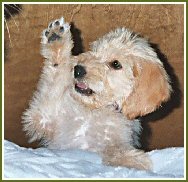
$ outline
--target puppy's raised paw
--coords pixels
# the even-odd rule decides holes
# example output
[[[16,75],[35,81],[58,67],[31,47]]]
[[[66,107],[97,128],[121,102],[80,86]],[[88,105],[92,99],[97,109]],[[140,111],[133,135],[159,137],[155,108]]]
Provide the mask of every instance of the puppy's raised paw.
[[[73,42],[71,38],[70,27],[70,25],[69,24],[64,22],[64,18],[62,17],[61,19],[55,20],[49,24],[47,29],[43,30],[42,34],[42,38],[41,42],[42,46],[41,53],[45,58],[51,61],[51,62],[54,66],[58,66],[62,61],[67,59],[66,58],[70,56],[72,47],[73,47]]]
[[[61,19],[57,20],[54,21],[49,24],[47,29],[45,29],[42,33],[42,43],[44,44],[48,43],[52,43],[52,42],[61,40],[66,32],[70,30],[70,26],[69,24],[64,22],[64,18],[62,17]]]

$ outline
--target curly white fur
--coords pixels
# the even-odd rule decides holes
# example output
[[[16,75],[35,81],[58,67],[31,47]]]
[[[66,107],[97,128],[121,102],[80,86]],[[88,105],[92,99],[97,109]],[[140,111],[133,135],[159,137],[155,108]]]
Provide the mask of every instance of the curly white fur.
[[[141,169],[151,169],[151,164],[149,158],[141,151],[134,148],[139,145],[139,135],[141,128],[139,121],[135,118],[149,113],[156,109],[161,103],[169,98],[171,87],[170,89],[169,80],[161,62],[146,40],[134,34],[129,30],[124,28],[120,28],[106,35],[91,45],[91,51],[82,54],[77,56],[72,56],[71,51],[73,44],[69,27],[62,17],[59,21],[55,20],[42,34],[42,45],[41,54],[46,58],[37,90],[34,94],[28,108],[23,115],[23,121],[24,129],[30,137],[30,142],[40,140],[42,144],[50,148],[64,149],[73,148],[83,149],[100,153],[103,157],[105,163],[111,165],[120,165],[130,167],[135,167]],[[82,79],[74,78],[74,66],[81,65],[85,68],[87,72]],[[75,86],[78,82],[83,89],[88,89],[93,92],[88,94],[82,94],[76,91]],[[118,60],[122,64],[122,69],[115,70],[110,66],[114,60]]]

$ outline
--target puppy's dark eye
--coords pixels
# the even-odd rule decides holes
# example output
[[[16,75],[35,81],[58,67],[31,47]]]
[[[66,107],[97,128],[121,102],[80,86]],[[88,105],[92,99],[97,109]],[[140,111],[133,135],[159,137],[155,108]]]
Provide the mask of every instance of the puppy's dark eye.
[[[115,60],[111,62],[110,65],[113,69],[118,70],[122,68],[122,67],[121,63],[117,60]]]

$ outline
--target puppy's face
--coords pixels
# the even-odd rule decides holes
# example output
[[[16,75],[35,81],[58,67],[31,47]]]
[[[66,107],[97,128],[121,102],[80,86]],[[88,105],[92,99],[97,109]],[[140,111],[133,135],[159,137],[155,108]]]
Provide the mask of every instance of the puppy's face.
[[[170,92],[170,87],[166,73],[161,63],[158,59],[153,51],[143,39],[135,38],[127,35],[122,36],[125,32],[119,32],[115,37],[113,33],[108,35],[101,40],[93,43],[93,51],[82,54],[76,57],[77,64],[75,66],[73,72],[73,94],[74,98],[86,106],[92,108],[90,109],[111,106],[116,110],[121,111],[130,119],[147,114],[155,110],[161,103],[169,98]],[[118,40],[118,36],[123,37],[125,41]],[[131,40],[134,38],[134,41]]]
[[[130,93],[132,92],[134,84],[134,77],[133,64],[129,60],[118,55],[105,60],[101,57],[97,57],[88,52],[77,57],[77,64],[74,68],[74,83],[75,95],[80,101],[88,106],[93,108],[97,108],[105,106],[114,105],[118,110],[119,108],[118,104],[123,99],[127,98]]]

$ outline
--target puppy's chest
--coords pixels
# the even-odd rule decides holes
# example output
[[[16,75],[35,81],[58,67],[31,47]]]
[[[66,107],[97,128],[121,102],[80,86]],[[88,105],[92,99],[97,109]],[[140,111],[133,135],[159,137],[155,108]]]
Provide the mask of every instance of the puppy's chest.
[[[95,115],[88,115],[90,116],[82,115],[80,113],[79,117],[78,115],[72,118],[69,122],[69,126],[64,125],[62,132],[63,134],[64,132],[63,137],[65,140],[63,148],[75,148],[86,149],[91,151],[98,152],[98,150],[102,150],[106,145],[110,145],[116,142],[117,141],[121,141],[123,137],[120,135],[124,132],[122,132],[122,127],[120,123],[114,123],[114,121],[109,120],[105,120],[105,116]]]
[[[97,151],[100,149],[104,149],[105,145],[109,145],[117,141],[121,141],[125,139],[124,135],[126,129],[125,126],[125,120],[121,115],[112,113],[108,109],[92,110],[92,111],[79,104],[70,97],[65,97],[62,105],[61,106],[61,115],[60,115],[57,123],[58,127],[57,128],[58,132],[55,132],[55,137],[51,146],[57,147],[57,146],[63,149],[71,148],[75,148],[86,149],[92,151]]]

